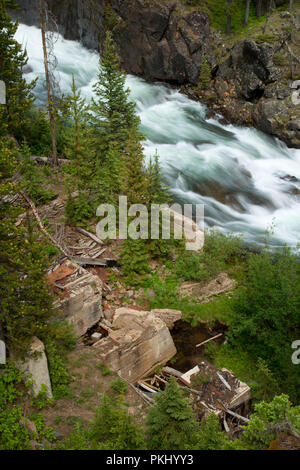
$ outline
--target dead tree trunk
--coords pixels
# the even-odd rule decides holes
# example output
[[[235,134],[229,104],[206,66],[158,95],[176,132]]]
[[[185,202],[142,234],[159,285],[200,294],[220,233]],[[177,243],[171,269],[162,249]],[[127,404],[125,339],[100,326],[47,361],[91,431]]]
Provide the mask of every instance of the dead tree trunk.
[[[48,106],[50,125],[51,136],[52,146],[52,155],[53,165],[57,166],[58,161],[55,131],[55,115],[54,98],[51,91],[51,84],[48,63],[46,36],[45,13],[45,4],[44,0],[38,0],[38,6],[39,10],[42,39],[43,50],[44,58],[44,65],[45,69],[46,83],[48,102]]]
[[[250,6],[251,0],[246,0],[245,14],[244,21],[244,26],[247,27],[248,25],[249,18]]]
[[[256,0],[256,16],[258,17],[262,16],[262,0]]]
[[[227,0],[228,6],[227,18],[226,31],[226,35],[230,35],[231,31],[231,7],[233,0]]]
[[[274,1],[273,0],[269,0],[268,5],[267,14],[265,23],[263,31],[264,35],[266,33],[267,27],[272,11],[274,5]]]

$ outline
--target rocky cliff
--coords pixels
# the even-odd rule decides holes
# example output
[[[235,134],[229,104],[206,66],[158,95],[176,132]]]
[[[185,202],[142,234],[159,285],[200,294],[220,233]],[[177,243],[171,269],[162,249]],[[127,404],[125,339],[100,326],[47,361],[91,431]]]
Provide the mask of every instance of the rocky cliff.
[[[56,17],[62,34],[68,39],[80,40],[86,47],[97,49],[101,43],[106,29],[111,29],[125,71],[145,78],[149,80],[161,80],[176,84],[192,83],[197,85],[204,54],[213,65],[215,61],[212,51],[212,36],[210,30],[208,15],[204,12],[184,10],[179,1],[169,1],[159,2],[151,0],[49,0],[48,4]],[[19,0],[21,11],[14,15],[27,24],[32,25],[39,25],[39,19],[35,0]]]

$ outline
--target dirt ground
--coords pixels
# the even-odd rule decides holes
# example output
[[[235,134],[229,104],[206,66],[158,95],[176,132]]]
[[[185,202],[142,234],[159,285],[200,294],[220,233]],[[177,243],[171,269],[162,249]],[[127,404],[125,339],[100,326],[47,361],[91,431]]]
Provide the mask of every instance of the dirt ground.
[[[101,398],[105,392],[111,395],[116,395],[110,384],[118,378],[117,374],[111,370],[110,375],[103,375],[101,365],[92,348],[79,344],[74,351],[69,354],[67,366],[72,380],[70,385],[72,397],[56,400],[54,406],[44,409],[42,412],[45,417],[46,425],[53,427],[54,430],[66,437],[73,429],[74,424],[80,420],[84,425],[93,419],[95,413],[95,409],[100,403]],[[128,404],[128,409],[129,413],[135,416],[137,422],[143,424],[148,409],[147,405],[129,386],[124,398]]]

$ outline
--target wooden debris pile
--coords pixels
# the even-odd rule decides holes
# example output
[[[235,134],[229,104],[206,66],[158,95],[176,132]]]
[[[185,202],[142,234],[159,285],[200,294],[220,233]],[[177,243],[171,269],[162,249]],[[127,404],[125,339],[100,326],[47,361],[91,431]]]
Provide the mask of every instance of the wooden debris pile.
[[[250,388],[247,384],[242,382],[229,371],[226,369],[219,369],[207,361],[203,361],[194,368],[184,373],[176,370],[170,367],[163,367],[161,372],[138,381],[136,385],[152,402],[155,394],[162,392],[171,376],[175,377],[179,386],[189,390],[190,396],[191,404],[199,421],[206,418],[209,414],[213,413],[220,419],[220,423],[227,433],[233,435],[242,431],[241,425],[246,425],[249,421],[247,416],[249,411],[249,405],[251,398]]]

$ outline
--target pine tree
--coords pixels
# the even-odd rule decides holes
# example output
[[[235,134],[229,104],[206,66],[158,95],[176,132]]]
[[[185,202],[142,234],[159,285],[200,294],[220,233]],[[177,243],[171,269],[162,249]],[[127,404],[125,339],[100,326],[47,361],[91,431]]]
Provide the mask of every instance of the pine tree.
[[[148,180],[146,175],[146,171],[144,163],[144,159],[143,148],[139,140],[139,136],[134,128],[132,129],[129,135],[129,139],[123,155],[123,179],[122,190],[123,194],[127,196],[129,204],[143,204],[148,203]]]
[[[133,418],[130,416],[126,407],[125,401],[122,395],[117,398],[112,398],[105,394],[104,395],[101,401],[101,405],[96,410],[96,414],[90,433],[89,437],[93,443],[93,447],[103,450],[140,450],[145,448],[145,443],[142,428],[133,422]]]
[[[47,260],[33,232],[31,223],[28,217],[27,229],[16,225],[17,216],[25,209],[12,206],[8,198],[17,192],[18,188],[12,183],[11,178],[19,167],[15,156],[15,150],[12,143],[1,140],[0,145],[0,330],[8,348],[13,348],[16,354],[24,354],[33,335],[42,338],[46,336],[48,321],[52,314],[52,302],[44,277]]]
[[[6,85],[6,111],[2,117],[7,123],[9,132],[17,138],[21,140],[25,136],[29,121],[27,114],[32,105],[34,98],[32,93],[36,80],[28,84],[23,77],[22,71],[28,60],[26,52],[23,52],[21,45],[13,38],[18,28],[18,23],[13,23],[6,11],[7,6],[11,7],[15,6],[15,1],[0,0],[0,80],[4,81]]]
[[[182,397],[182,392],[178,386],[174,378],[171,378],[164,392],[157,397],[155,405],[150,408],[147,420],[147,425],[148,447],[152,450],[183,450],[190,447],[194,444],[198,427],[194,413],[186,398]]]
[[[157,152],[156,152],[153,158],[154,159],[150,158],[150,162],[147,170],[148,188],[148,194],[149,200],[151,204],[162,204],[170,202],[170,198],[167,192],[167,188],[163,181],[161,173],[161,169]]]
[[[99,62],[98,82],[93,86],[96,97],[93,101],[92,107],[94,114],[92,122],[95,132],[95,142],[97,146],[97,152],[100,153],[102,159],[105,159],[109,145],[112,140],[118,143],[120,154],[124,149],[127,144],[129,132],[133,127],[137,132],[140,121],[135,112],[135,104],[129,100],[129,96],[130,90],[125,88],[125,84],[126,76],[120,68],[119,59],[112,41],[111,33],[109,31],[106,36],[103,52]]]
[[[77,186],[85,186],[91,175],[90,161],[91,161],[93,152],[91,142],[91,130],[88,124],[89,115],[89,110],[87,105],[76,85],[74,75],[72,79],[71,93],[62,100],[61,107],[61,112],[64,122],[64,126],[62,131],[63,149],[64,155],[72,161],[71,166],[73,170],[72,173],[76,175],[77,182]]]

